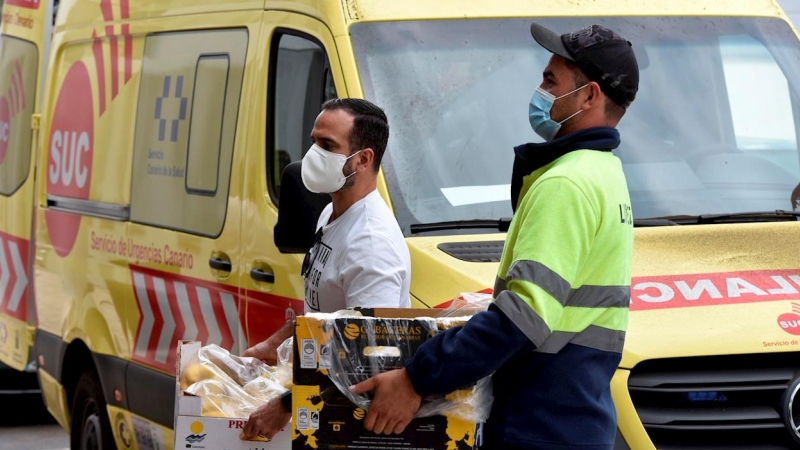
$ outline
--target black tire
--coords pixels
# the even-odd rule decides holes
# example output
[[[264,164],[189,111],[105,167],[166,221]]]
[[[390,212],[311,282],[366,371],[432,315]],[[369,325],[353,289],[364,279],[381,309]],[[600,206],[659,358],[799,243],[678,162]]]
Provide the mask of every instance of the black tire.
[[[101,386],[95,374],[91,372],[84,372],[77,383],[73,399],[71,415],[71,450],[110,450],[117,449],[112,433],[105,401]]]

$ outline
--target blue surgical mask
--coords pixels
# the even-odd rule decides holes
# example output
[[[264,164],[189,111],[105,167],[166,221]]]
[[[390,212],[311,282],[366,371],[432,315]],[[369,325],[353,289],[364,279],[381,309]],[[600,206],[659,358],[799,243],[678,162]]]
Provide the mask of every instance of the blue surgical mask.
[[[555,101],[571,94],[587,86],[587,84],[576,89],[561,96],[557,97],[541,88],[537,87],[531,98],[529,105],[529,121],[533,130],[546,141],[552,140],[560,129],[562,124],[574,117],[583,110],[579,110],[570,116],[560,122],[553,121],[550,115],[551,109]]]

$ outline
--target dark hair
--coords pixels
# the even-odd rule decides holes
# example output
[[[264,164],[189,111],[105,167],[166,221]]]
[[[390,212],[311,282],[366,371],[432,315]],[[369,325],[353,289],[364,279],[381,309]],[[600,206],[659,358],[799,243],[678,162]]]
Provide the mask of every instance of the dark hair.
[[[607,100],[605,104],[605,116],[618,122],[626,112],[626,108],[616,103],[611,97],[607,97]],[[579,88],[592,81],[582,70],[577,64],[571,61],[567,60],[567,65],[573,74],[575,89]],[[631,99],[632,102],[635,97],[634,93]],[[602,85],[601,83],[601,89],[603,89]]]
[[[342,99],[332,99],[325,102],[320,109],[324,111],[344,110],[354,118],[353,125],[349,136],[351,153],[366,148],[371,148],[375,155],[373,169],[377,174],[389,139],[389,127],[387,118],[383,110],[376,105],[366,100],[354,98],[344,98]]]

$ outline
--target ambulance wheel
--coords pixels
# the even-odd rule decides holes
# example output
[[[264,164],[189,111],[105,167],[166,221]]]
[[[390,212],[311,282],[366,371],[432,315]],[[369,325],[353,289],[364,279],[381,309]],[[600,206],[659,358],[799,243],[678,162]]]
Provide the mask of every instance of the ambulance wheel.
[[[71,429],[71,450],[110,450],[116,448],[112,433],[102,389],[97,377],[92,372],[84,372],[77,383],[73,400],[71,416],[72,420]]]

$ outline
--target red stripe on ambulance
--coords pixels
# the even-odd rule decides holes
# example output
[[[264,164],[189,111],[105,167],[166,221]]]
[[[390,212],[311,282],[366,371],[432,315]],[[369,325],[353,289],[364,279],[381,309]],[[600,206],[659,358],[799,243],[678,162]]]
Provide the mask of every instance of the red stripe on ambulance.
[[[123,85],[127,84],[132,76],[133,43],[129,24],[120,24],[120,34],[116,33],[114,24],[104,26],[104,33],[109,42],[110,86],[110,100],[113,101],[118,96],[120,89],[120,77]],[[102,41],[97,32],[93,31],[92,37],[93,41],[92,45],[98,82],[100,114],[101,117],[106,110],[108,91],[107,92],[105,58]],[[116,20],[114,13],[112,0],[101,0],[99,5],[104,21],[111,22]],[[127,20],[129,16],[129,0],[119,0],[119,20]],[[120,42],[124,42],[122,62],[119,57]],[[120,64],[123,64],[123,71],[120,71]]]
[[[38,9],[40,5],[40,0],[5,0],[5,5],[9,5],[22,7],[30,9]]]
[[[237,354],[247,348],[239,311],[239,300],[234,288],[201,280],[135,266],[130,266],[133,288],[140,314],[133,351],[133,359],[166,371],[175,370],[175,345],[178,340],[198,340],[205,344],[216,344]]]
[[[800,299],[800,268],[791,270],[769,270],[647,277],[634,277],[631,286],[631,303],[630,307],[631,311],[703,306],[707,306]]]

